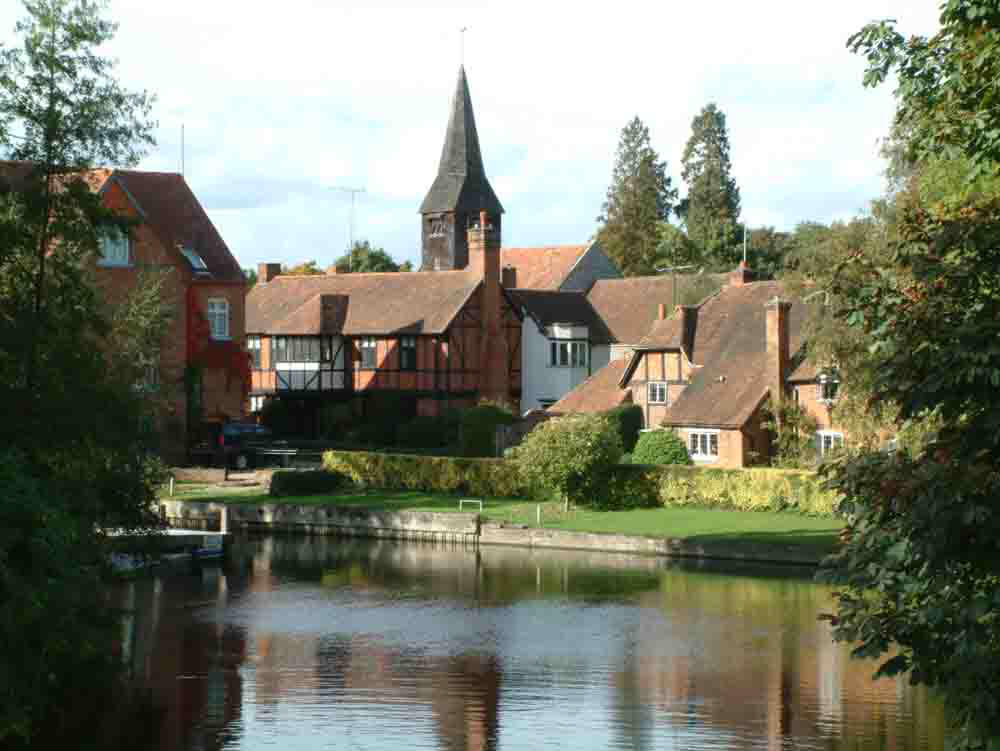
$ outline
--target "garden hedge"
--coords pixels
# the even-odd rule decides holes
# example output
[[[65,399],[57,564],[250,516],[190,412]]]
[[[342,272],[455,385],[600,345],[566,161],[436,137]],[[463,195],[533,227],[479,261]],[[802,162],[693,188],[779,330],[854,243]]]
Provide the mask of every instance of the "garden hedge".
[[[326,469],[321,470],[307,471],[284,470],[274,472],[271,479],[269,494],[273,496],[297,496],[325,494],[342,489],[347,483],[347,479],[344,474]]]
[[[822,488],[815,472],[765,468],[741,469],[720,469],[678,465],[660,466],[626,464],[615,466],[608,478],[605,494],[590,505],[598,508],[619,509],[664,506],[692,506],[739,510],[791,510],[814,514],[833,515],[837,494]],[[507,460],[338,451],[327,451],[323,457],[324,468],[347,477],[356,485],[379,489],[468,494],[479,497],[525,497],[529,492],[524,481],[518,476],[514,464]]]

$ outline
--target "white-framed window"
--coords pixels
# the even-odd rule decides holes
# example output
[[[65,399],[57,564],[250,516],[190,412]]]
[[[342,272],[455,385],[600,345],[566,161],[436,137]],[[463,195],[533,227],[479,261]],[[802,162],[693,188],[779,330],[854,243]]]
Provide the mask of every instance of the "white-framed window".
[[[836,400],[839,388],[839,376],[835,370],[829,370],[820,374],[818,378],[820,389],[820,402],[829,406]]]
[[[128,266],[130,262],[129,237],[127,231],[117,226],[107,226],[100,229],[99,236],[99,246],[100,254],[99,265],[106,266]]]
[[[210,329],[210,337],[214,340],[226,340],[230,339],[230,310],[228,301],[223,298],[212,298],[207,301],[206,310],[206,316],[208,320]]]
[[[417,342],[416,337],[401,337],[399,341],[399,364],[400,370],[412,371],[417,369]]]
[[[589,345],[587,341],[554,340],[550,342],[550,367],[587,367],[589,360]]]
[[[827,430],[821,430],[817,432],[817,447],[820,455],[825,456],[829,453],[843,446],[843,434],[837,431]]]
[[[648,396],[648,404],[667,404],[667,384],[664,382],[650,382],[647,384]]]
[[[377,344],[375,338],[363,338],[359,341],[360,363],[362,369],[377,369]]]
[[[719,448],[719,430],[705,429],[707,430],[692,430],[688,431],[688,445],[689,455],[696,461],[714,461],[718,458]]]
[[[252,358],[252,367],[255,369],[261,369],[261,337],[258,335],[247,335],[246,340],[247,349]]]
[[[134,391],[145,393],[150,393],[158,391],[160,384],[160,380],[159,367],[158,363],[148,363],[143,366],[139,379],[134,385]]]
[[[250,413],[259,413],[262,409],[264,405],[266,397],[262,395],[256,396],[250,396]]]

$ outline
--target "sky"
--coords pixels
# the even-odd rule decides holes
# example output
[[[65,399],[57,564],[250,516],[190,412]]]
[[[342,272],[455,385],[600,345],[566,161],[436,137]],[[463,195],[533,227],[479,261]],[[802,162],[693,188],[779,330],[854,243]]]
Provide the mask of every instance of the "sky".
[[[341,188],[364,188],[355,195],[354,235],[420,266],[419,206],[436,173],[459,65],[464,58],[486,172],[505,209],[503,245],[514,247],[585,243],[596,231],[622,128],[637,114],[649,128],[652,143],[684,196],[680,160],[694,117],[706,103],[715,102],[728,119],[733,175],[741,191],[743,222],[790,231],[801,221],[828,222],[857,215],[884,190],[884,163],[877,153],[894,111],[892,86],[863,89],[864,59],[847,51],[846,39],[869,21],[893,17],[904,35],[935,33],[939,0],[902,0],[651,2],[623,0],[605,4],[509,0],[428,4],[398,1],[285,0],[279,3],[250,0],[111,0],[105,15],[119,23],[117,35],[101,52],[118,60],[116,75],[125,86],[155,93],[156,145],[140,163],[139,169],[180,172],[184,126],[184,175],[243,268],[266,262],[331,264],[350,245],[351,194]],[[20,3],[0,3],[0,45],[15,44]]]

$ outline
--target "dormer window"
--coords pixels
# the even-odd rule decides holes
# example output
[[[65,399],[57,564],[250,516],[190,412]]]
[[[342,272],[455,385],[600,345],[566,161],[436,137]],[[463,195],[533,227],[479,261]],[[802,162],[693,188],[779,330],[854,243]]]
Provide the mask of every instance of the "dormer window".
[[[207,265],[201,256],[195,251],[193,249],[182,246],[178,246],[180,251],[189,263],[195,272],[208,272],[208,268]]]
[[[223,298],[212,298],[207,301],[206,314],[209,323],[211,340],[230,340],[230,310],[228,301]]]
[[[99,265],[104,266],[128,266],[130,262],[129,236],[126,230],[117,226],[106,226],[99,229],[99,250],[100,254]]]

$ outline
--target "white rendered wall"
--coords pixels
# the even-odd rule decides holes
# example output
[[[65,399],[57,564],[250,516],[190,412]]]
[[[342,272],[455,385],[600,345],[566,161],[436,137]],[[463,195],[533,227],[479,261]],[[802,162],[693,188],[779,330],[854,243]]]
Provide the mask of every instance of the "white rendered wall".
[[[591,367],[550,367],[550,338],[542,332],[531,318],[526,316],[522,325],[521,358],[522,385],[521,412],[542,408],[542,400],[558,401],[591,374]],[[586,327],[553,326],[553,332],[563,337],[586,338],[588,333]]]

